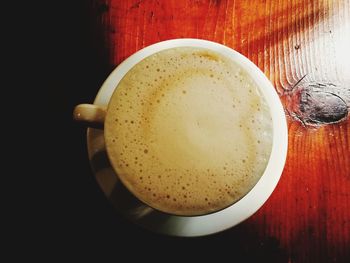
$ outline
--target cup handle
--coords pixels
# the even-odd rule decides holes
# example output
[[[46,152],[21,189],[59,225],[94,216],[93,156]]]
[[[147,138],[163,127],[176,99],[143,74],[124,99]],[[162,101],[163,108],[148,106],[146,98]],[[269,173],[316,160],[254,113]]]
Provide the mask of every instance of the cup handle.
[[[103,129],[105,117],[106,115],[106,107],[90,104],[79,104],[74,108],[73,115],[73,119],[78,122],[83,124],[89,127],[101,129]]]

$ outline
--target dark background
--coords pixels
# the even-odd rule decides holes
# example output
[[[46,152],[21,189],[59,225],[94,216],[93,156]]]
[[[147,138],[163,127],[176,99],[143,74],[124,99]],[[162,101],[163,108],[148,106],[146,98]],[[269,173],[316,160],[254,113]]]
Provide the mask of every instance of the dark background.
[[[5,243],[13,247],[10,255],[51,261],[124,261],[125,255],[131,260],[206,260],[244,262],[349,262],[348,177],[349,173],[348,142],[348,119],[338,124],[320,127],[317,131],[312,127],[303,127],[298,120],[288,117],[290,143],[286,167],[279,184],[268,202],[249,220],[225,232],[198,238],[176,238],[154,234],[127,221],[113,209],[98,186],[90,169],[86,147],[86,129],[71,121],[74,105],[92,102],[103,81],[118,63],[138,49],[158,41],[176,37],[199,37],[226,44],[249,58],[262,69],[280,93],[282,101],[287,107],[289,97],[281,91],[299,80],[287,78],[295,73],[306,74],[308,69],[322,69],[326,77],[337,71],[344,72],[336,49],[342,35],[346,38],[344,24],[349,15],[341,8],[350,6],[343,1],[297,1],[163,0],[85,0],[67,1],[17,2],[17,7],[2,9],[4,14],[9,13],[11,18],[3,22],[10,34],[1,41],[15,40],[12,49],[3,49],[10,57],[11,63],[6,64],[6,68],[13,67],[15,73],[11,76],[11,85],[3,89],[14,91],[17,102],[3,94],[2,101],[11,105],[3,111],[2,117],[10,116],[18,126],[4,122],[2,130],[16,136],[14,141],[3,135],[3,143],[11,145],[10,150],[3,151],[14,159],[13,163],[2,162],[12,168],[2,176],[13,179],[13,184],[2,184],[10,192],[4,202],[15,201],[6,217],[13,221],[3,226],[10,234]],[[102,26],[101,18],[114,15],[109,29],[107,22]],[[110,54],[114,44],[116,53]],[[148,31],[143,36],[141,27]],[[106,44],[106,35],[112,40]],[[18,109],[19,115],[12,112]]]

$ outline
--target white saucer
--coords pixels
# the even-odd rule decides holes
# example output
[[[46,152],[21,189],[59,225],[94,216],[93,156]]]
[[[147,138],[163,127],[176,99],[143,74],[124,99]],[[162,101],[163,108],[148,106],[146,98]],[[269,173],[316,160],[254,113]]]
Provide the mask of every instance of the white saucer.
[[[107,106],[113,92],[119,82],[130,68],[147,56],[164,49],[182,46],[192,46],[208,48],[221,53],[239,62],[247,71],[251,72],[254,79],[262,87],[262,91],[270,106],[272,114],[274,134],[273,145],[270,161],[262,177],[253,189],[241,199],[230,207],[215,213],[203,216],[185,217],[168,215],[155,210],[138,201],[122,184],[118,179],[109,162],[104,143],[103,131],[89,128],[87,134],[88,151],[90,162],[98,183],[108,199],[120,213],[133,222],[154,232],[177,236],[201,236],[219,232],[234,226],[251,216],[261,207],[271,194],[278,182],[284,166],[287,150],[287,128],[283,108],[277,94],[272,85],[263,73],[249,60],[237,52],[225,46],[209,41],[194,39],[177,39],[162,42],[152,45],[139,51],[127,59],[114,70],[103,84],[94,102],[97,105]]]

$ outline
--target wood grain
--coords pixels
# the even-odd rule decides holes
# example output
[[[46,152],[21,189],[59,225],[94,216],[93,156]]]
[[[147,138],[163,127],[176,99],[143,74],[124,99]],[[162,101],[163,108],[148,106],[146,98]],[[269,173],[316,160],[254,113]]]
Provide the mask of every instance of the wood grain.
[[[93,6],[96,17],[96,22],[102,25],[104,39],[109,56],[109,63],[115,66],[141,48],[160,41],[175,38],[198,38],[212,40],[231,47],[249,58],[265,73],[274,85],[285,107],[288,118],[289,142],[287,162],[281,179],[273,195],[259,211],[242,225],[256,232],[262,245],[267,240],[276,240],[278,249],[283,250],[288,262],[345,262],[350,256],[350,122],[348,116],[350,105],[350,1],[325,0],[321,1],[281,0],[252,1],[224,0],[123,0],[95,0]]]

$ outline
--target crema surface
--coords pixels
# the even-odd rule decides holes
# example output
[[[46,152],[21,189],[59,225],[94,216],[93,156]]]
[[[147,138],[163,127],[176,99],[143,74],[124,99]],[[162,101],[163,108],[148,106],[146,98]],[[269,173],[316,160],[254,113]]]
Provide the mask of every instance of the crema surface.
[[[107,149],[111,163],[125,186],[141,200],[152,207],[165,212],[181,215],[200,215],[220,210],[234,203],[252,189],[264,172],[271,152],[272,144],[272,123],[269,108],[255,83],[239,65],[218,53],[203,48],[181,47],[162,51],[144,59],[132,68],[121,81],[111,99],[105,124],[105,134]]]

